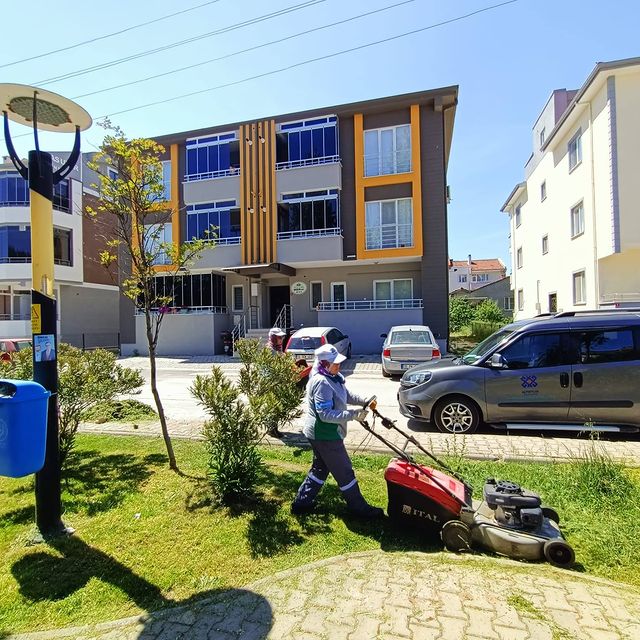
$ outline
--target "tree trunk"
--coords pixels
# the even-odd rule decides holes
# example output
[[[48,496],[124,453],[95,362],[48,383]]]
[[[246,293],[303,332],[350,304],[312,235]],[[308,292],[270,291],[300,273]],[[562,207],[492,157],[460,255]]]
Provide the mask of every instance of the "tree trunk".
[[[151,390],[154,398],[160,422],[162,434],[168,454],[170,470],[178,471],[176,460],[170,436],[168,432],[167,424],[162,403],[160,397],[157,387],[156,364],[156,355],[149,324],[147,326],[147,334],[149,350]]]

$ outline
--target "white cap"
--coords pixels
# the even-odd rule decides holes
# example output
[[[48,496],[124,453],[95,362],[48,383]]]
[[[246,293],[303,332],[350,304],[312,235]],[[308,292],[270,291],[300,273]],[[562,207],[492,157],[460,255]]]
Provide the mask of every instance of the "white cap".
[[[330,344],[325,344],[318,348],[314,351],[315,357],[320,361],[327,361],[331,363],[340,363],[346,360],[346,356],[340,354],[334,346]]]
[[[286,335],[286,334],[281,328],[277,327],[274,327],[269,330],[269,336],[278,336],[282,337]]]

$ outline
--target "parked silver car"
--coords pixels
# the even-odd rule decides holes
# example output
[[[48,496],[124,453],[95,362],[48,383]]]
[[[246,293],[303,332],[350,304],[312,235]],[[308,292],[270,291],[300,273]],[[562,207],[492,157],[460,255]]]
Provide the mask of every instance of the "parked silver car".
[[[351,357],[351,343],[347,335],[345,335],[338,329],[334,327],[303,327],[292,334],[287,344],[285,351],[292,354],[295,359],[303,358],[310,362],[314,359],[314,350],[324,344],[333,344],[339,352],[349,358]]]
[[[382,349],[382,375],[386,377],[393,375],[400,375],[412,367],[422,363],[440,359],[441,353],[438,344],[429,327],[422,325],[403,325],[391,327],[389,333],[380,335],[385,339]]]
[[[619,309],[607,311],[568,312],[516,322],[506,326],[490,336],[463,357],[415,367],[404,374],[398,396],[401,414],[411,418],[434,423],[441,431],[452,433],[473,433],[482,421],[511,429],[530,429],[628,431],[640,431],[640,311]]]

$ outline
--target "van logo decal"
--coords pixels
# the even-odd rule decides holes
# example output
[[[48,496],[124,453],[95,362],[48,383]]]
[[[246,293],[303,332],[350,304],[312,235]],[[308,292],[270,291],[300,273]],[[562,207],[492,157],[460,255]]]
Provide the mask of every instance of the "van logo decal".
[[[521,385],[524,389],[537,387],[537,376],[533,375],[523,376],[521,378],[522,383]]]

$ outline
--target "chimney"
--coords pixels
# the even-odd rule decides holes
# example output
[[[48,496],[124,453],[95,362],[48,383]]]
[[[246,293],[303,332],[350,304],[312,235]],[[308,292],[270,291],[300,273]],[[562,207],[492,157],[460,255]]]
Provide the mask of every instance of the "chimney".
[[[472,264],[472,259],[471,254],[468,254],[468,265],[471,266]]]
[[[452,268],[453,266],[453,261],[450,257],[449,259],[449,268]]]

